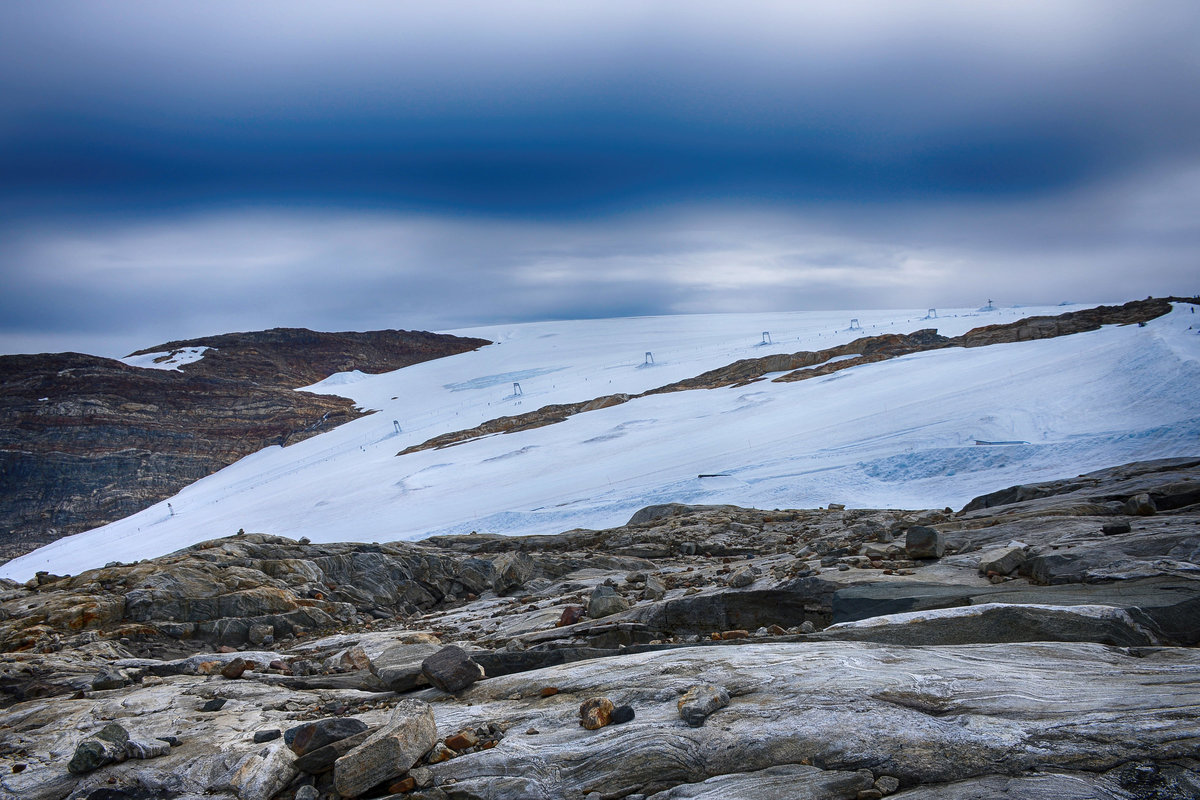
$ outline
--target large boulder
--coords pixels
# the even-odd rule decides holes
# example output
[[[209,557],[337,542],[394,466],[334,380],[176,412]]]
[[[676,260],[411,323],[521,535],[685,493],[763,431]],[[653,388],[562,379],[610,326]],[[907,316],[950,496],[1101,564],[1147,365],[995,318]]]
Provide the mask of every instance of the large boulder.
[[[334,784],[338,793],[344,797],[353,798],[380,783],[403,774],[437,742],[437,729],[432,707],[420,700],[406,699],[398,703],[387,724],[370,736],[361,745],[335,761]]]
[[[485,676],[484,670],[479,664],[472,660],[467,652],[457,645],[447,645],[425,659],[421,665],[421,672],[430,683],[445,692],[454,693],[460,692]]]

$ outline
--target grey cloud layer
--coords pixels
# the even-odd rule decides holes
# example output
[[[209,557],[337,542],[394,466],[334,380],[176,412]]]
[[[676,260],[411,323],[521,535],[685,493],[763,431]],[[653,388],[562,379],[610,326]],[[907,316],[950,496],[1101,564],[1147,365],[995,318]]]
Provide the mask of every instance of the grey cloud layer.
[[[798,307],[973,304],[990,295],[1018,302],[1125,298],[1153,293],[1190,293],[1200,226],[1200,7],[1191,1],[1109,2],[567,3],[100,3],[44,1],[0,6],[0,334],[0,350],[83,348],[114,353],[165,339],[270,325],[449,327],[490,320]]]

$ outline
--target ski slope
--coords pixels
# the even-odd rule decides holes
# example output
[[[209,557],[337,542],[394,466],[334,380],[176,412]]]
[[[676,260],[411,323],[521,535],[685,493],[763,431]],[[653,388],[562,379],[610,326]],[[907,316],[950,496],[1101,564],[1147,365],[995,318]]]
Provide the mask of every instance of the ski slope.
[[[619,392],[638,393],[745,358],[825,348],[865,335],[933,327],[946,336],[1028,315],[1058,314],[1076,307],[940,311],[938,319],[925,319],[925,312],[875,311],[705,315],[537,323],[483,327],[452,332],[493,340],[495,345],[380,375],[340,373],[308,389],[345,396],[378,412],[287,448],[270,447],[184,489],[168,500],[120,521],[60,540],[0,567],[0,576],[25,580],[39,570],[71,574],[112,561],[152,557],[242,529],[321,541],[386,541],[474,531],[525,534],[619,525],[644,505],[663,502],[724,503],[770,508],[815,507],[838,501],[850,507],[959,507],[974,496],[1013,484],[1067,476],[1131,460],[1200,453],[1200,317],[1185,305],[1143,327],[1125,326],[1035,342],[925,352],[804,381],[656,395],[573,417],[560,424],[397,457],[397,452],[444,432],[473,427],[487,419]],[[1028,443],[981,447],[976,440]],[[864,330],[847,330],[852,317]]]

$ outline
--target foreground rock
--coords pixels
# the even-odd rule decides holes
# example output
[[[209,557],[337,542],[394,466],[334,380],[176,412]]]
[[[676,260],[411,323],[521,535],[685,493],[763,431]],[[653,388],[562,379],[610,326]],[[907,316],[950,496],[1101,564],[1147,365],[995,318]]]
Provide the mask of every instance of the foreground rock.
[[[671,504],[645,510],[626,527],[534,537],[461,536],[390,545],[314,545],[254,534],[209,542],[162,559],[0,587],[0,795],[41,800],[196,800],[308,800],[406,793],[415,798],[700,797],[725,798],[872,797],[1193,798],[1200,722],[1200,603],[1200,515],[1188,492],[1200,476],[1200,458],[1139,463],[1015,492],[1025,498],[963,512],[832,509],[775,511]],[[909,559],[906,532],[924,526],[942,536],[941,558]],[[447,693],[421,668],[440,655],[474,680]],[[1129,498],[1145,494],[1157,504],[1153,517],[1125,514]],[[603,617],[585,613],[593,596],[622,601]],[[116,731],[128,732],[124,748],[109,746]]]
[[[388,723],[369,737],[361,744],[336,761],[334,769],[334,783],[337,790],[343,797],[353,797],[382,782],[403,774],[423,755],[431,749],[437,740],[437,728],[432,708],[426,703],[415,700],[404,700],[397,705]]]

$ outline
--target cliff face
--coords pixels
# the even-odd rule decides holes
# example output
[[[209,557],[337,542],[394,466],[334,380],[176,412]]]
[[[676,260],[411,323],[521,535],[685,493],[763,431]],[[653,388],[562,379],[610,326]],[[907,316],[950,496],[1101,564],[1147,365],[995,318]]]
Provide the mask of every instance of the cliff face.
[[[122,518],[177,492],[184,486],[266,446],[291,444],[363,415],[349,399],[293,391],[341,370],[381,372],[481,347],[487,341],[417,332],[322,333],[301,329],[276,329],[168,343],[138,353],[172,352],[191,347],[209,347],[202,358],[175,370],[134,368],[119,361],[75,353],[0,357],[0,559],[12,558],[58,538]]]

